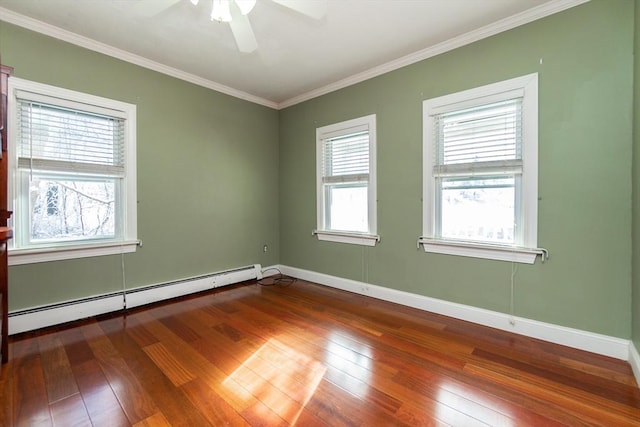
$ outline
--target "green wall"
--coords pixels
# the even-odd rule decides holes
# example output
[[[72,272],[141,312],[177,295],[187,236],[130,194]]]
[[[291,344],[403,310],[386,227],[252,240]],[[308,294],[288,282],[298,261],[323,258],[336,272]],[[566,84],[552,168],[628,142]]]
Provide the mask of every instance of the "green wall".
[[[634,61],[634,119],[633,182],[633,207],[632,211],[633,217],[633,248],[632,257],[633,273],[632,306],[632,339],[635,345],[636,349],[640,350],[640,119],[638,116],[640,113],[640,0],[635,0],[635,30]]]
[[[631,337],[631,190],[634,6],[633,0],[596,0],[461,48],[283,110],[280,115],[280,200],[281,260],[283,264],[505,313],[509,312],[511,263],[426,253],[416,250],[416,239],[421,234],[422,100],[530,73],[539,72],[539,203],[538,244],[550,251],[549,262],[517,266],[515,301],[515,316],[626,338]],[[378,231],[383,241],[374,248],[318,241],[310,235],[315,226],[315,127],[373,113],[377,114],[378,184]]]
[[[170,281],[249,264],[282,264],[507,313],[512,267],[511,263],[424,253],[415,249],[421,230],[422,100],[534,72],[539,72],[539,245],[550,250],[549,262],[517,266],[515,315],[624,338],[632,337],[640,348],[640,270],[632,270],[632,242],[635,265],[640,265],[640,186],[631,184],[640,182],[640,123],[632,121],[633,82],[640,79],[639,67],[634,68],[634,11],[639,22],[637,0],[594,0],[586,4],[278,112],[246,102],[1,22],[0,45],[3,63],[15,67],[15,76],[136,104],[138,108],[138,229],[145,246],[125,256],[126,286],[131,288]],[[373,248],[318,241],[310,235],[315,226],[315,127],[374,113],[378,121],[378,230],[383,242]],[[15,310],[117,291],[122,287],[119,255],[10,267],[10,310]],[[271,248],[267,254],[261,252],[264,242]]]
[[[5,23],[0,21],[0,48],[3,63],[15,67],[14,76],[137,104],[137,133],[138,233],[144,244],[134,253],[125,255],[126,287],[131,288],[175,280],[256,263],[271,265],[279,262],[278,175],[278,111],[234,98]],[[117,291],[123,287],[120,256],[104,256],[91,258],[10,267],[10,311]],[[264,254],[261,247],[269,244],[269,252]]]

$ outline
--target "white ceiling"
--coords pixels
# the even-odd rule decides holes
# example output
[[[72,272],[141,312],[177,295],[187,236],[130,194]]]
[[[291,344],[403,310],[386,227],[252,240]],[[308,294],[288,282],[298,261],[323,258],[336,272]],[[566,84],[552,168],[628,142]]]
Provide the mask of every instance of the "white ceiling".
[[[217,90],[275,108],[280,108],[382,73],[574,6],[587,0],[328,0],[326,16],[319,20],[314,20],[268,0],[259,0],[249,17],[259,48],[249,55],[238,52],[228,24],[209,21],[210,0],[201,0],[197,7],[188,0],[180,0],[154,16],[146,16],[139,8],[141,0],[0,0],[0,20],[16,24]]]

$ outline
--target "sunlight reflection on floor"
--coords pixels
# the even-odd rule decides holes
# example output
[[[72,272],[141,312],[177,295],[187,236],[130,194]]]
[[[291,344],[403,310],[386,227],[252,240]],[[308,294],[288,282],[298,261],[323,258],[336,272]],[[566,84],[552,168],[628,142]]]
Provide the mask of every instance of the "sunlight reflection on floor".
[[[453,409],[457,415],[459,414],[473,414],[473,417],[491,425],[498,425],[502,427],[510,427],[515,426],[510,417],[511,414],[491,399],[484,397],[482,391],[476,391],[470,386],[463,387],[453,382],[447,381],[441,381],[439,387],[436,399],[437,403],[436,410],[436,417],[446,422],[451,420]]]
[[[244,395],[247,391],[292,425],[296,422],[303,409],[313,395],[326,371],[326,367],[321,363],[290,347],[275,338],[271,338],[248,358],[222,383],[237,395]]]
[[[372,369],[373,371],[371,351],[369,347],[356,342],[347,340],[337,334],[332,334],[326,348],[325,355],[325,360],[327,364],[336,369],[332,370],[331,380],[345,390],[357,397],[362,399],[366,398],[369,391]]]

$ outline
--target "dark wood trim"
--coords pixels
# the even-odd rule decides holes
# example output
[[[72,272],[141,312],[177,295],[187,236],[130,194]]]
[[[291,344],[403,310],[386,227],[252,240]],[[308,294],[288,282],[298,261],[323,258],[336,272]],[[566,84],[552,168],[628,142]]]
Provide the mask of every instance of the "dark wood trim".
[[[0,227],[0,297],[1,321],[0,330],[1,340],[0,344],[1,362],[3,364],[8,362],[8,278],[8,258],[7,243],[10,238],[12,238],[12,229],[5,227]]]
[[[7,222],[12,213],[8,209],[8,194],[7,183],[8,179],[7,124],[8,87],[8,78],[14,69],[0,64],[0,137],[2,149],[0,159],[0,249],[0,307],[2,311],[0,314],[0,340],[1,363],[5,364],[8,360],[8,350],[7,346],[8,340],[8,267],[7,242],[12,236],[11,230],[6,228]]]
[[[6,226],[11,214],[7,209],[8,204],[7,195],[7,175],[8,171],[7,166],[8,162],[6,157],[8,144],[7,139],[7,116],[8,94],[8,78],[13,71],[11,67],[0,65],[0,138],[2,142],[2,155],[0,159],[0,175],[1,179],[0,186],[0,226]]]

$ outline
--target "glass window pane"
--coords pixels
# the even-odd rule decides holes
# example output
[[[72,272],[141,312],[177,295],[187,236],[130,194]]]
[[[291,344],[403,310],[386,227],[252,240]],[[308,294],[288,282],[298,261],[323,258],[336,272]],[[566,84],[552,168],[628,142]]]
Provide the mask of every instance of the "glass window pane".
[[[335,185],[327,186],[326,190],[327,216],[327,229],[339,231],[368,232],[368,190],[367,185],[357,184],[351,185]]]
[[[515,178],[511,176],[494,178],[457,178],[441,179],[441,237],[445,238],[505,244],[515,244]]]
[[[29,200],[30,204],[31,232],[30,237],[31,243],[42,243],[54,241],[66,241],[109,238],[115,238],[115,201],[116,179],[101,180],[85,179],[60,179],[50,178],[34,175],[30,183]]]

